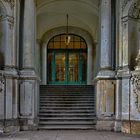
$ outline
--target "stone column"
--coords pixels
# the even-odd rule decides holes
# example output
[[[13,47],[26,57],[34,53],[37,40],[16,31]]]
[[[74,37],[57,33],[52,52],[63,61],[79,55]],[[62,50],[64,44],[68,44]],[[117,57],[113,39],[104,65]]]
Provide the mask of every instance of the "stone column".
[[[101,41],[100,39],[101,43],[101,52],[100,67],[102,69],[111,69],[112,65],[111,67],[112,64],[111,59],[112,54],[111,56],[111,0],[101,0],[101,8],[100,6],[101,12]]]
[[[45,41],[43,44],[42,42],[42,51],[41,49],[42,53],[42,68],[41,66],[42,70],[42,75],[41,82],[42,80],[41,84],[43,85],[46,85],[47,83],[47,68],[46,70],[47,66],[47,46],[46,48],[47,44]]]
[[[1,68],[0,66],[1,71],[0,73],[2,81],[4,81],[0,83],[3,85],[3,91],[0,98],[1,98],[0,105],[3,108],[0,108],[0,112],[3,111],[4,114],[2,115],[1,112],[0,115],[1,117],[1,114],[6,125],[3,128],[5,129],[2,131],[14,131],[18,129],[19,129],[18,124],[17,117],[18,119],[18,81],[17,83],[18,76],[16,66],[16,60],[17,56],[16,51],[17,46],[16,45],[14,42],[16,38],[16,17],[15,13],[17,6],[17,2],[12,2],[4,1],[6,2],[0,2],[0,8],[4,6],[3,5],[4,3],[8,6],[6,8],[2,8],[2,10],[0,14],[0,62]],[[0,117],[0,118],[0,122],[2,118]],[[0,126],[1,128],[1,124]]]
[[[99,131],[100,129],[105,130],[110,130],[114,129],[114,120],[113,122],[114,116],[114,108],[115,100],[114,102],[115,94],[115,82],[114,80],[115,74],[112,70],[112,59],[111,40],[111,0],[101,0],[100,7],[100,22],[101,22],[100,26],[100,30],[101,34],[100,39],[101,43],[100,44],[100,69],[97,75],[96,80],[96,91],[97,97],[96,95],[97,105],[96,104],[97,108],[96,107],[98,121],[96,127]]]
[[[24,8],[23,27],[23,52],[22,69],[23,69],[20,73],[20,117],[21,125],[22,123],[21,129],[26,130],[32,129],[36,129],[37,128],[38,118],[37,120],[38,106],[38,97],[39,91],[38,80],[39,80],[36,74],[35,69],[35,63],[34,65],[35,57],[35,49],[36,45],[35,32],[35,15],[36,17],[35,8],[35,1],[33,0],[25,0],[24,3]]]
[[[34,68],[34,54],[35,48],[34,50],[35,44],[35,38],[34,40],[35,34],[35,5],[34,0],[25,0],[24,7],[25,7],[24,11],[24,15],[23,28],[24,28],[23,35],[23,68],[26,69],[30,68]]]
[[[93,64],[92,66],[93,62],[93,47],[92,46],[88,46],[88,58],[86,59],[88,59],[87,63],[88,61],[87,67],[88,65],[87,70],[88,73],[87,78],[87,85],[92,85],[92,81],[93,75],[91,74],[93,74],[92,70],[93,68]]]
[[[41,56],[40,58],[41,50],[41,42],[38,38],[36,41],[36,47],[35,51],[36,49],[35,53],[35,57],[36,63],[35,62],[36,66],[36,70],[39,77],[41,77]]]

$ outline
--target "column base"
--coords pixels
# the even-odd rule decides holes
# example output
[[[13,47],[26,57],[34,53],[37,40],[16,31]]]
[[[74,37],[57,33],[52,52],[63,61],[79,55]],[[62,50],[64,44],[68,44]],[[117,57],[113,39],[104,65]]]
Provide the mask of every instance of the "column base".
[[[20,129],[23,130],[37,130],[38,126],[38,116],[37,118],[38,113],[39,97],[39,79],[36,74],[34,70],[32,69],[25,69],[20,72],[20,82],[19,86],[20,92],[20,127],[21,125]]]
[[[115,132],[121,132],[122,122],[121,120],[115,120],[114,129]]]
[[[115,79],[115,72],[111,70],[105,69],[101,69],[97,75],[95,79],[95,81],[102,79],[102,80],[105,79]]]
[[[122,121],[122,132],[125,133],[131,134],[140,135],[140,121],[131,121],[125,120],[127,121]]]
[[[16,132],[20,130],[19,122],[18,119],[12,119],[8,120],[0,120],[0,133],[11,133]]]
[[[108,119],[104,120],[106,119],[99,120],[101,119],[97,120],[96,129],[97,130],[103,131],[101,130],[108,131],[113,131],[114,129],[114,120]]]
[[[24,131],[33,130],[37,130],[38,128],[38,118],[31,119],[27,118],[21,118],[19,122],[20,122],[20,130]]]

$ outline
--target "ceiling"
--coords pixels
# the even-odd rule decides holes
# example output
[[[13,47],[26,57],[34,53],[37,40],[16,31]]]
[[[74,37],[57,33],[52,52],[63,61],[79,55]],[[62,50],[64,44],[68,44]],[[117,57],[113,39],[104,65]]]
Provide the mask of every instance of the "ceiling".
[[[99,2],[99,0],[37,0],[37,35],[38,39],[41,39],[44,34],[48,31],[54,28],[59,27],[66,26],[66,14],[69,14],[69,26],[72,26],[81,28],[89,32],[95,40],[97,40],[96,39],[98,35],[98,30],[99,12],[98,8]]]

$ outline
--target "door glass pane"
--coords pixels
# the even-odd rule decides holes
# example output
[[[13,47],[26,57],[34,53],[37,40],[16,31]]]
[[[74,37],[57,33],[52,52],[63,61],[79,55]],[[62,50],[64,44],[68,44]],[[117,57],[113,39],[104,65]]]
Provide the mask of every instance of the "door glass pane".
[[[87,54],[86,53],[82,53],[82,81],[86,81],[86,76],[87,72],[86,74],[87,66]]]
[[[77,52],[77,54],[73,53],[70,53],[69,56],[69,66],[68,73],[69,81],[72,82],[73,81],[74,82],[78,81],[78,63],[79,57]]]
[[[65,53],[57,53],[55,56],[55,81],[61,81],[59,82],[65,81],[65,76],[66,78],[65,73],[65,61],[66,57],[65,59]]]
[[[48,81],[51,82],[52,80],[52,53],[48,53]]]

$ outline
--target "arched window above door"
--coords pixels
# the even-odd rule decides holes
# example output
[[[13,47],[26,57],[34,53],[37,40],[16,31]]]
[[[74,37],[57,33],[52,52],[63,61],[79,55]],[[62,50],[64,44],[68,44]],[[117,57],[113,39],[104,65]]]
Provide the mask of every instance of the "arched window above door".
[[[48,49],[87,49],[87,46],[85,41],[82,37],[72,34],[68,35],[70,36],[70,42],[68,46],[65,42],[66,36],[65,34],[60,34],[62,35],[58,35],[54,37],[49,41],[48,45]]]

